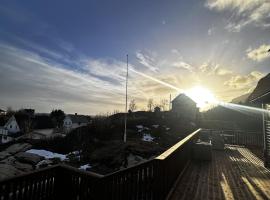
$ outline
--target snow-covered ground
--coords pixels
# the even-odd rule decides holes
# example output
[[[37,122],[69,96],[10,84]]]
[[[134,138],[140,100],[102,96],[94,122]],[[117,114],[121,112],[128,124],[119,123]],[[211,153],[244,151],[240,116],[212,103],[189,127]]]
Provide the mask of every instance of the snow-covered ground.
[[[92,166],[90,164],[86,164],[81,166],[78,168],[81,170],[86,170],[91,168]]]
[[[158,125],[152,125],[152,127],[157,128],[160,126]]]
[[[45,157],[47,159],[55,158],[59,158],[62,161],[67,159],[66,155],[56,153],[50,152],[52,151],[42,150],[35,149],[31,149],[25,152],[35,154],[37,154],[37,155]]]
[[[150,134],[143,134],[142,140],[144,141],[151,142],[154,140],[154,136],[153,138]]]

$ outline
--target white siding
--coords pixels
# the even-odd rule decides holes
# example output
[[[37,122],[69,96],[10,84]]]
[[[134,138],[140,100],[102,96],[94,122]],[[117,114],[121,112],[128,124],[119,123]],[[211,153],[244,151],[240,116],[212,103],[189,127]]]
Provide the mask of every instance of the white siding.
[[[20,131],[20,129],[15,118],[16,117],[12,117],[7,123],[5,126],[6,130],[7,129],[9,133],[16,133]]]

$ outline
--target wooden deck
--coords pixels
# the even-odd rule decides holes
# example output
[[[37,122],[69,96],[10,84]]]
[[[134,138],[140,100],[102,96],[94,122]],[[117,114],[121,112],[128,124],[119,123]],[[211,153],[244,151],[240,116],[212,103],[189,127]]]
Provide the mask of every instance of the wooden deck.
[[[196,199],[209,200],[213,199],[222,200],[232,199],[243,200],[266,199],[270,199],[270,171],[263,166],[263,161],[254,155],[251,151],[246,148],[238,146],[226,146],[225,151],[213,151],[213,158],[211,162],[204,162],[198,163],[192,162],[183,175],[176,187],[172,195],[171,200],[183,200]]]

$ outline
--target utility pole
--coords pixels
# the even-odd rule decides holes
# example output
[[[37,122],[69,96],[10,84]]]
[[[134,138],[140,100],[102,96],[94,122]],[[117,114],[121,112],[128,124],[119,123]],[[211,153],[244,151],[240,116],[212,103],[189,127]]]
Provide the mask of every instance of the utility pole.
[[[126,143],[127,131],[126,133],[127,125],[127,110],[128,96],[128,89],[127,91],[128,87],[128,68],[129,70],[128,65],[128,53],[127,56],[127,65],[126,80],[126,98],[125,113],[125,119],[124,136],[123,141],[124,139],[124,143]]]

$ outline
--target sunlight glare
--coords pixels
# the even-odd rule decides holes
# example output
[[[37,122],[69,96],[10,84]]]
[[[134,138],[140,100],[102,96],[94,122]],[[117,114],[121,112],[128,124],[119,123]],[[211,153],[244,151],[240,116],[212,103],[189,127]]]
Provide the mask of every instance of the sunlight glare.
[[[197,107],[199,107],[201,109],[206,109],[208,107],[213,106],[218,103],[216,98],[211,91],[201,86],[196,86],[186,91],[185,94],[191,98],[191,99],[197,103]]]

